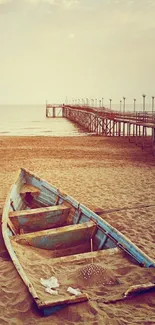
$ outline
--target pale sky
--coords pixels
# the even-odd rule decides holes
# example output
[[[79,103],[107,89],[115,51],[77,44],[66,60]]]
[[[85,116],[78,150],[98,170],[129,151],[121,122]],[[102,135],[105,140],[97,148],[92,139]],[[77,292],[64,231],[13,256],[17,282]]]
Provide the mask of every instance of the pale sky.
[[[64,102],[67,95],[69,99],[76,98],[100,98],[104,96],[106,103],[110,96],[116,104],[125,95],[131,102],[135,96],[140,102],[142,93],[146,93],[148,98],[155,94],[155,0],[0,0],[0,104],[14,104],[23,103],[42,104],[47,100],[51,102]]]

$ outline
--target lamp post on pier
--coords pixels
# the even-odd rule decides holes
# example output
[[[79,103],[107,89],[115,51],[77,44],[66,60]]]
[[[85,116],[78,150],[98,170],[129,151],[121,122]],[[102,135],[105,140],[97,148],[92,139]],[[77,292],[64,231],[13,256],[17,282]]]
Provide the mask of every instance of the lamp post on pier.
[[[154,112],[154,96],[152,96],[152,115]]]
[[[123,111],[125,114],[125,105],[126,97],[123,97]]]
[[[97,107],[97,97],[95,100],[95,107]]]
[[[122,109],[122,100],[120,100],[120,113]]]
[[[111,98],[109,99],[110,103],[110,108],[111,110],[111,105],[112,99]]]
[[[145,102],[146,94],[142,94],[143,100],[143,114],[145,111]]]
[[[101,107],[101,100],[99,100],[99,107]]]
[[[102,96],[102,109],[103,107],[104,98]]]
[[[136,98],[134,98],[134,114],[136,110]]]

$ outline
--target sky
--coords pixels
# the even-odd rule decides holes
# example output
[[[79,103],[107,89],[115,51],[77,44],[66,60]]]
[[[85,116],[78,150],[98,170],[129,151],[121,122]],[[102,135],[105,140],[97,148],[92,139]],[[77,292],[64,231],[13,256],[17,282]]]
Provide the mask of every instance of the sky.
[[[111,97],[116,104],[124,95],[130,103],[135,97],[140,103],[144,92],[148,101],[155,93],[155,0],[0,0],[0,104],[41,104],[46,101],[56,103],[64,102],[67,96],[68,100],[86,98],[104,98],[106,103]]]

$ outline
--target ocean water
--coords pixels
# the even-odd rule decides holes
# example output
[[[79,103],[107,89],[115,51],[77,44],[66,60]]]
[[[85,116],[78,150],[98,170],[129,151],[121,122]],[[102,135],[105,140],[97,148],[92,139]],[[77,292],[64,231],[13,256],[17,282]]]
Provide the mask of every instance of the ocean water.
[[[79,127],[73,123],[66,119],[61,117],[61,110],[57,107],[56,112],[57,118],[46,118],[46,109],[45,105],[0,105],[0,135],[7,136],[67,136],[77,136],[84,135],[88,134]]]

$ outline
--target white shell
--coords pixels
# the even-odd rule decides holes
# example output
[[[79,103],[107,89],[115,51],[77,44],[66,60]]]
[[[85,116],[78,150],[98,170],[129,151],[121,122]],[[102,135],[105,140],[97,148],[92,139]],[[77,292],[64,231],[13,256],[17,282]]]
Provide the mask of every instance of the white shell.
[[[58,281],[56,277],[52,277],[48,279],[44,279],[42,278],[41,277],[40,282],[44,287],[52,289],[60,287],[59,286],[59,285]]]
[[[50,294],[53,295],[57,295],[59,293],[57,292],[59,291],[48,288],[45,288],[45,291]]]
[[[68,292],[76,296],[81,295],[81,293],[79,289],[75,289],[71,287],[68,287],[67,292]]]

